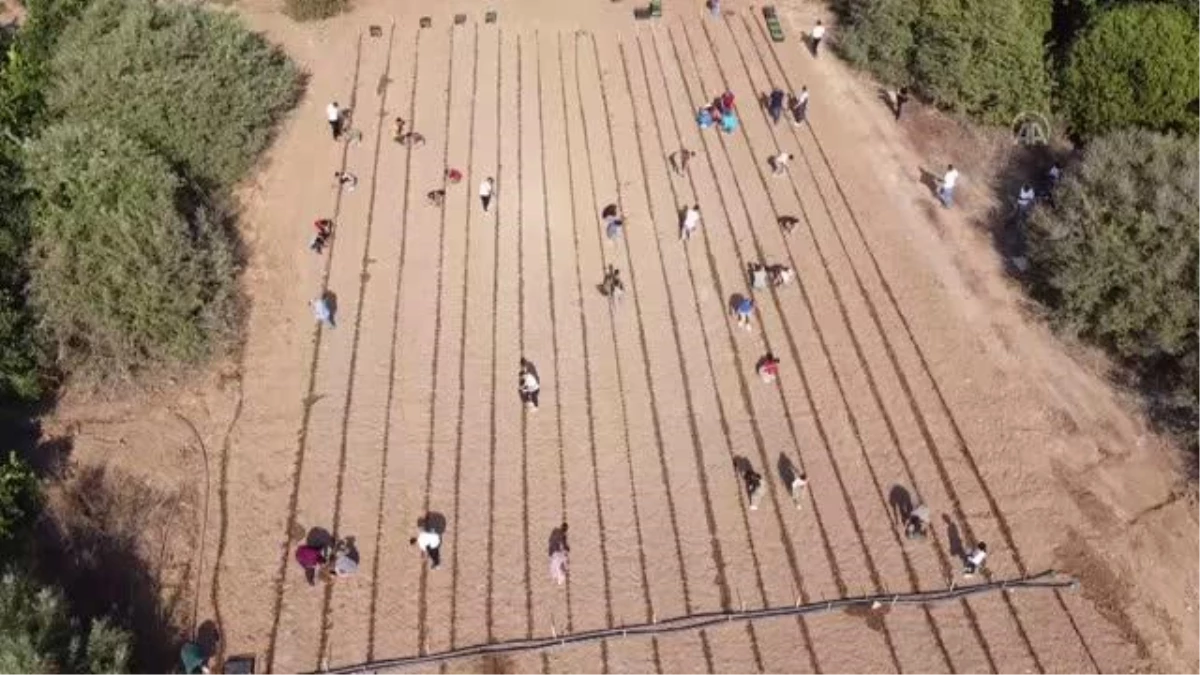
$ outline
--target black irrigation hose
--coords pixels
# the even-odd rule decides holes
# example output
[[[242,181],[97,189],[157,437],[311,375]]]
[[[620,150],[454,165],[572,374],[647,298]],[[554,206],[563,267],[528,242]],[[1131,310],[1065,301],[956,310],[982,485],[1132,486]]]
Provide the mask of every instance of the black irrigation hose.
[[[362,673],[458,659],[486,654],[501,654],[591,642],[616,637],[663,634],[698,629],[731,621],[814,614],[863,605],[913,605],[948,601],[998,590],[1078,588],[1079,582],[1071,577],[1061,577],[1053,569],[1032,576],[940,590],[897,594],[880,594],[839,599],[801,605],[745,610],[721,610],[677,617],[658,622],[594,630],[552,637],[532,638],[469,646],[433,654],[375,661],[324,671],[332,673]]]

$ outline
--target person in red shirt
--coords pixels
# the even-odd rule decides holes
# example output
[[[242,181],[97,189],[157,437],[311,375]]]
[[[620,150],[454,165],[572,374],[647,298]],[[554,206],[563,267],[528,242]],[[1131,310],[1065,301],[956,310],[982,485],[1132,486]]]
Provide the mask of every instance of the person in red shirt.
[[[723,112],[730,112],[734,111],[735,98],[731,91],[727,90],[720,98],[721,107]]]
[[[319,219],[313,222],[316,233],[310,244],[310,249],[318,254],[322,253],[324,248],[332,234],[333,222],[328,219]]]
[[[771,383],[775,381],[778,375],[780,361],[769,351],[759,362],[757,366],[757,371],[761,379],[767,383]]]
[[[296,549],[295,556],[297,562],[303,569],[307,583],[311,586],[315,585],[316,576],[318,571],[327,563],[326,551],[322,548],[305,544],[300,546]]]

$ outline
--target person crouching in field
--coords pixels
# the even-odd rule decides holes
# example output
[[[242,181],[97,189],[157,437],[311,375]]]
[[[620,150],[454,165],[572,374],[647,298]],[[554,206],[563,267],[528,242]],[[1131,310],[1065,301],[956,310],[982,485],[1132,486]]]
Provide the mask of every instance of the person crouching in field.
[[[568,524],[563,523],[553,539],[549,556],[549,571],[551,578],[559,585],[566,583],[569,566],[569,547],[567,539]]]
[[[600,287],[600,293],[613,301],[619,301],[626,290],[620,277],[620,271],[614,265],[609,264],[606,269],[605,275]]]
[[[319,219],[313,222],[316,233],[310,243],[310,249],[318,254],[322,253],[329,240],[332,235],[333,224],[330,219]]]
[[[774,383],[778,376],[780,361],[773,353],[769,352],[761,358],[757,365],[756,369],[760,377],[764,383]]]
[[[538,404],[540,389],[540,382],[536,372],[536,369],[532,362],[522,358],[520,362],[519,379],[519,384],[518,388],[521,400],[531,411],[536,412],[538,408]]]
[[[795,280],[795,270],[789,266],[777,264],[767,266],[766,271],[772,285],[778,287],[789,285]]]

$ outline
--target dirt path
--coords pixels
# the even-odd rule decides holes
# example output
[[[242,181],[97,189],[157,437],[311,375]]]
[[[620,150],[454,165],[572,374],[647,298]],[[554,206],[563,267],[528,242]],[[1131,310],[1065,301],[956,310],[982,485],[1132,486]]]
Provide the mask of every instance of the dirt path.
[[[243,9],[251,23],[279,41],[310,71],[309,95],[285,126],[260,178],[244,195],[253,305],[237,389],[196,423],[213,457],[198,617],[219,620],[227,655],[251,652],[268,671],[304,671],[511,639],[584,631],[718,609],[782,606],[864,593],[937,589],[959,574],[962,548],[987,540],[993,575],[1015,576],[1054,567],[1082,575],[1084,593],[1001,594],[919,609],[781,619],[451,664],[443,670],[594,671],[1104,671],[1146,666],[1153,646],[1169,665],[1194,658],[1195,586],[1121,581],[1119,570],[1153,569],[1143,548],[1178,560],[1180,579],[1196,577],[1194,515],[1169,500],[1172,473],[1145,431],[1098,378],[1068,359],[1044,329],[1026,326],[978,235],[963,234],[958,212],[940,213],[916,182],[917,158],[868,89],[832,60],[813,61],[795,35],[776,46],[748,7],[730,6],[721,21],[676,6],[658,23],[632,23],[628,6],[502,6],[495,26],[473,8],[454,26],[452,4],[419,29],[415,13],[363,2],[352,15],[298,29],[265,6]],[[355,540],[361,559],[357,577],[309,588],[291,555],[313,527]],[[809,126],[774,125],[755,99],[775,85],[794,92],[803,83],[813,92]],[[742,127],[731,135],[696,128],[694,110],[727,88],[737,92]],[[432,571],[410,543],[419,517],[431,512],[445,519],[441,568]],[[896,512],[921,501],[936,513],[935,534],[924,544],[905,541]],[[745,265],[758,261],[794,266],[798,282],[781,288],[751,290]],[[552,532],[569,523],[571,580],[560,588],[546,571]],[[322,122],[322,107],[333,98],[352,108],[356,141],[332,143]],[[542,383],[541,408],[525,412],[514,388],[521,357],[534,362]],[[337,295],[338,328],[314,329],[306,303],[324,288]],[[304,249],[310,222],[325,215],[338,223],[332,246],[320,257]],[[734,464],[747,462],[765,478],[763,502],[753,510]],[[628,293],[616,303],[596,291],[608,263],[620,268]],[[739,330],[728,309],[735,293],[754,297],[753,331]],[[678,240],[679,208],[698,203],[703,223],[691,242]],[[609,242],[599,214],[611,202],[626,216],[625,233]],[[762,383],[753,366],[768,350],[783,359],[777,384]],[[427,140],[415,149],[391,140],[396,115]],[[698,152],[687,174],[674,173],[666,157],[682,146]],[[329,175],[340,166],[359,176],[355,192],[338,192]],[[774,177],[765,159],[783,150],[796,155],[788,174]],[[1136,599],[1141,589],[1170,608],[1164,621]],[[810,481],[797,507],[787,489],[797,471]],[[477,187],[491,175],[496,195],[484,213]],[[1107,537],[1120,557],[1107,562],[1096,546]],[[776,224],[783,214],[801,219],[791,235]],[[445,188],[444,206],[426,204],[427,191]],[[789,25],[804,25],[811,16],[787,9]],[[444,184],[448,166],[464,173],[461,184]]]

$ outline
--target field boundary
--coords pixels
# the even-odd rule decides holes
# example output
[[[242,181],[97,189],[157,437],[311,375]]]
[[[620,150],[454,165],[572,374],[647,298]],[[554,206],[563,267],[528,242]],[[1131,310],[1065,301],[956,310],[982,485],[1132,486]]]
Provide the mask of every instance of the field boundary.
[[[445,662],[474,656],[524,652],[555,647],[587,643],[605,639],[662,634],[692,630],[734,621],[750,621],[775,617],[811,615],[863,606],[879,611],[887,604],[889,610],[897,605],[925,605],[993,592],[1019,590],[1049,590],[1056,593],[1065,588],[1078,590],[1080,583],[1072,577],[1061,575],[1053,569],[1032,576],[1001,580],[962,587],[951,586],[941,590],[896,594],[879,594],[860,596],[789,606],[747,610],[722,610],[681,616],[657,622],[636,624],[542,638],[522,639],[470,646],[438,653],[376,661],[324,671],[330,673],[366,673],[436,662]]]

